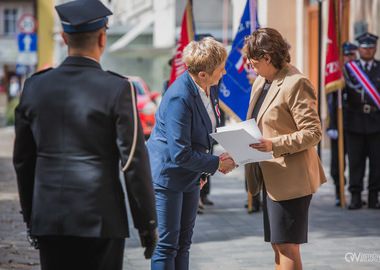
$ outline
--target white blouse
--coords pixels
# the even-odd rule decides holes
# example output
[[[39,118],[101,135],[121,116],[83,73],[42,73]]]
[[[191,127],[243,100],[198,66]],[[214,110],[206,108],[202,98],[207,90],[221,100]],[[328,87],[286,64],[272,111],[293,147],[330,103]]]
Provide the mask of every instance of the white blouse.
[[[211,99],[209,91],[209,89],[205,89],[208,91],[208,96],[207,98],[206,91],[201,88],[198,84],[194,82],[197,88],[204,105],[209,116],[212,124],[212,132],[215,132],[216,128],[217,122],[212,106]]]

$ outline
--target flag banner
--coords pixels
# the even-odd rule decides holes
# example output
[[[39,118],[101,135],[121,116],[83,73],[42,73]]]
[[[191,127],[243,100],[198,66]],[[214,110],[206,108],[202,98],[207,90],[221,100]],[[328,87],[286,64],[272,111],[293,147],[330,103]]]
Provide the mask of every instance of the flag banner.
[[[351,61],[347,63],[346,62],[346,66],[351,72],[360,84],[365,90],[380,110],[380,95],[376,88],[371,81],[360,67],[355,61]]]
[[[247,0],[247,3],[245,7],[237,33],[232,44],[232,47],[226,62],[226,73],[223,77],[219,95],[221,108],[228,114],[237,120],[240,121],[246,120],[246,116],[248,109],[252,83],[257,76],[250,66],[246,64],[246,56],[242,51],[245,36],[249,35],[256,29],[260,28],[258,20],[255,0]]]
[[[326,60],[325,73],[325,93],[327,94],[335,91],[345,86],[345,84],[340,62],[339,46],[337,45],[339,44],[336,31],[337,26],[339,22],[336,15],[339,9],[335,9],[333,0],[329,0],[329,10],[328,33],[328,40]]]
[[[169,84],[170,86],[176,79],[178,77],[187,69],[185,64],[182,60],[183,51],[187,44],[196,39],[195,38],[195,30],[193,18],[192,7],[192,1],[188,0],[185,9],[182,22],[180,38],[176,47],[175,53],[173,58],[171,74]]]

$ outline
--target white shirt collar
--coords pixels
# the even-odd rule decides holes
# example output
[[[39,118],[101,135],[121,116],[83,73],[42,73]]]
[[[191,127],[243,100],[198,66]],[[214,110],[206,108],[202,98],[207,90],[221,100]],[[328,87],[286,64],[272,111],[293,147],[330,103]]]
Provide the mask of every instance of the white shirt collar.
[[[373,59],[367,62],[360,58],[359,61],[360,59],[360,63],[363,68],[364,68],[366,63],[368,64],[368,69],[371,70],[374,60]]]

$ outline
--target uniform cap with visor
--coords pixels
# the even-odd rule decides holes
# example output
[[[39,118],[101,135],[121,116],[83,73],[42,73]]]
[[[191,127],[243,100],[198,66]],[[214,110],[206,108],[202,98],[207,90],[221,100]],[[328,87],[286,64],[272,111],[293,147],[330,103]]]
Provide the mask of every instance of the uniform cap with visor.
[[[352,52],[356,50],[357,50],[357,46],[347,41],[348,42],[343,43],[342,45],[342,49],[343,55],[350,55],[355,52]]]
[[[108,20],[107,16],[112,15],[112,12],[98,0],[78,0],[69,2],[56,6],[55,8],[60,18],[62,25],[64,31],[68,33],[74,33],[89,32],[97,30],[107,25]]]
[[[356,39],[359,45],[359,47],[366,48],[376,47],[377,42],[378,38],[379,37],[370,33],[367,32],[357,37]]]

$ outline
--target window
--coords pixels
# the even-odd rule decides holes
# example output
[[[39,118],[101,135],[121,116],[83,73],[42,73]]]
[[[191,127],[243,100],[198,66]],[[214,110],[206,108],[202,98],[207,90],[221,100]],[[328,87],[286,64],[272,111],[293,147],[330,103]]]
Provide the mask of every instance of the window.
[[[7,35],[12,35],[16,33],[17,27],[17,9],[5,9],[4,12],[4,34]]]

